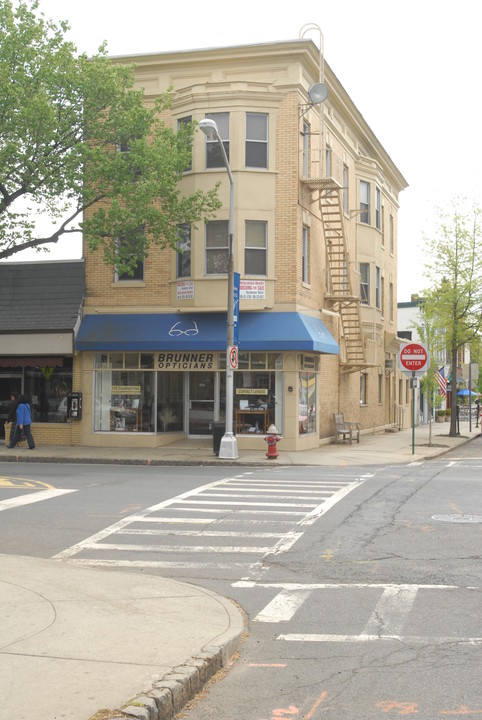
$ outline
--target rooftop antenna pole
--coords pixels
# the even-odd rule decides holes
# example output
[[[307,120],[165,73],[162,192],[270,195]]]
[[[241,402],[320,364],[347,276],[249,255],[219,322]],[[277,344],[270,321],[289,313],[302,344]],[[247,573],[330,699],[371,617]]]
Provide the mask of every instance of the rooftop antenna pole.
[[[303,25],[299,32],[299,38],[303,39],[306,34],[311,31],[316,31],[319,35],[319,73],[318,82],[324,83],[324,38],[320,27],[314,23],[308,23]],[[323,125],[324,113],[322,105],[319,105],[319,161],[320,177],[323,177],[324,158],[323,147]]]

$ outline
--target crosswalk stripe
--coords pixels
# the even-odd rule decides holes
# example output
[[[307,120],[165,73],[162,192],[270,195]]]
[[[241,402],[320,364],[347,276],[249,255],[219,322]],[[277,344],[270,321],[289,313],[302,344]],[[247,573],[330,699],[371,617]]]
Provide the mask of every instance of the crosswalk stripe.
[[[262,532],[235,532],[229,531],[187,530],[168,529],[162,530],[157,529],[153,530],[133,529],[122,529],[118,534],[126,535],[173,536],[215,537],[257,538],[280,538],[284,534],[281,532],[276,533]]]
[[[310,634],[280,634],[276,639],[291,642],[315,642],[319,643],[338,642],[360,643],[364,642],[381,641],[394,641],[406,644],[438,644],[451,643],[475,645],[482,645],[482,637],[430,636],[412,636],[381,634],[382,635],[350,635]]]
[[[397,634],[401,631],[407,616],[415,600],[418,590],[417,586],[413,586],[409,588],[395,588],[393,587],[385,588],[383,593],[364,629],[361,635],[369,635],[378,634],[382,631],[392,634]]]
[[[312,590],[283,590],[275,596],[275,597],[254,619],[254,621],[260,622],[273,623],[290,621],[296,612],[310,595]]]
[[[245,546],[183,546],[174,544],[172,545],[141,545],[125,544],[103,543],[87,543],[83,545],[83,549],[145,552],[151,552],[158,553],[162,552],[177,553],[217,553],[234,554],[238,553],[253,554],[265,554],[273,549],[269,546],[265,547]]]
[[[7,500],[0,501],[0,511],[6,510],[23,506],[34,503],[52,499],[70,493],[77,492],[77,489],[50,489],[40,491],[27,495],[18,496]]]

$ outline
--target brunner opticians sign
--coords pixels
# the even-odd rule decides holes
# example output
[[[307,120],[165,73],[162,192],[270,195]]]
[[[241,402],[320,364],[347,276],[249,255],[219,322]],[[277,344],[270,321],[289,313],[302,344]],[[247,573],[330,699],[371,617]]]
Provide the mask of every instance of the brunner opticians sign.
[[[169,371],[198,370],[216,370],[216,354],[208,352],[181,352],[159,352],[157,355],[157,369]]]

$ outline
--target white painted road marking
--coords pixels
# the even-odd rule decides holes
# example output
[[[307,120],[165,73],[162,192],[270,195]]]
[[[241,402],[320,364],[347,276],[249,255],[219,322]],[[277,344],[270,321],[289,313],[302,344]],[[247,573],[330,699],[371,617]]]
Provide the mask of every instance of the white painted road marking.
[[[290,620],[308,597],[310,596],[312,590],[282,590],[254,619],[254,621],[272,623],[285,622]]]
[[[293,642],[315,642],[322,643],[335,642],[337,643],[342,642],[355,643],[390,640],[407,644],[426,644],[430,641],[431,644],[437,644],[452,643],[476,645],[482,645],[482,637],[463,637],[451,636],[447,637],[427,636],[379,635],[340,635],[306,634],[282,634],[277,637],[278,640]]]
[[[236,554],[263,555],[259,562],[248,564],[231,563],[230,568],[243,567],[243,576],[246,568],[257,569],[262,568],[264,559],[286,553],[304,534],[299,524],[311,524],[362,482],[317,480],[297,482],[290,480],[269,480],[253,477],[231,477],[216,481],[194,489],[129,516],[56,555],[54,559],[69,559],[83,552],[82,564],[134,567],[171,567],[186,568],[221,567],[219,563],[203,563],[202,555]],[[198,555],[198,562],[170,562],[162,558],[158,561],[136,560],[115,560],[120,553],[152,553]],[[169,544],[141,544],[141,537],[167,537],[172,540]],[[263,523],[279,532],[246,532],[246,523],[257,528]],[[216,529],[183,529],[184,522],[202,525],[217,523]],[[257,538],[278,540],[271,545],[246,545],[247,538],[255,540]],[[119,542],[107,542],[113,535],[139,539],[139,544]],[[142,529],[131,526],[142,524],[169,524],[169,529]],[[195,545],[177,544],[177,537],[190,537],[200,539]],[[235,532],[224,531],[224,527],[235,522],[244,524],[243,530]],[[222,542],[218,545],[206,541],[212,538],[234,538],[228,545]],[[84,555],[95,552],[91,560]],[[155,515],[160,511],[165,511],[161,517]],[[201,514],[208,514],[212,517],[203,518]],[[292,527],[286,532],[286,523]],[[104,560],[106,552],[112,554]]]
[[[391,587],[385,588],[383,593],[361,635],[379,635],[385,632],[389,628],[391,634],[396,634],[400,632],[404,624],[407,615],[411,609],[418,591],[417,585],[410,587]]]
[[[52,499],[60,496],[79,491],[75,489],[51,489],[49,490],[44,490],[32,493],[33,494],[19,496],[6,500],[0,501],[0,511],[8,510],[13,508],[17,508],[23,506],[34,503]]]

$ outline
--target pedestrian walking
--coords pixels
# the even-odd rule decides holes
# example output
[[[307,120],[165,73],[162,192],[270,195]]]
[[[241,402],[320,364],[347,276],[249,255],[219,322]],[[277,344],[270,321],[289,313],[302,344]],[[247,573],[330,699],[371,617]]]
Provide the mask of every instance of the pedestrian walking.
[[[29,449],[35,449],[35,443],[31,431],[31,414],[30,405],[28,404],[24,395],[20,395],[17,397],[16,418],[16,425],[14,433],[8,446],[11,449],[15,447],[20,438],[21,431],[23,430],[27,439]]]
[[[8,444],[11,442],[15,431],[17,422],[16,420],[17,398],[18,393],[14,389],[10,393],[10,399],[11,399],[8,416],[5,422],[5,426],[10,423],[10,432]],[[24,438],[19,438],[19,442],[16,444],[21,444],[20,440]]]

